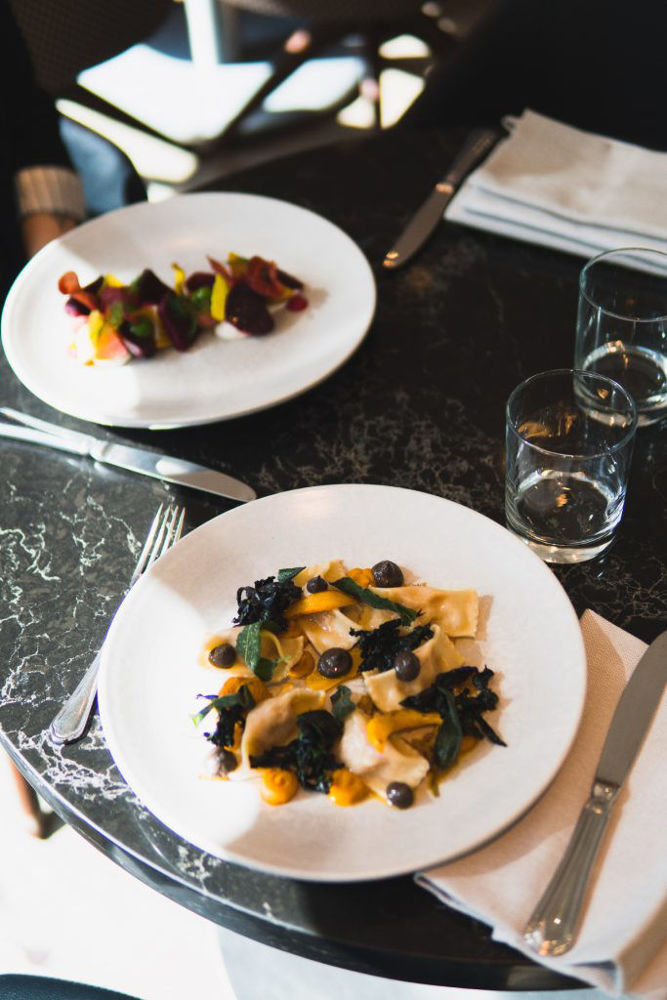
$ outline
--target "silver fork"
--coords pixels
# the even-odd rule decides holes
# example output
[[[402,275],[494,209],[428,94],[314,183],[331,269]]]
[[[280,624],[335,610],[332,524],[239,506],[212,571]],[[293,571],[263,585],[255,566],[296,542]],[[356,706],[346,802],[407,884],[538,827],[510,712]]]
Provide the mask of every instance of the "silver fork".
[[[79,739],[84,733],[97,691],[97,683],[102,651],[101,647],[78,685],[53,720],[49,730],[51,740],[59,744],[70,743]],[[149,531],[125,594],[132,588],[144,571],[162,555],[181,537],[186,509],[177,505],[169,505],[165,510],[164,505],[160,504]]]

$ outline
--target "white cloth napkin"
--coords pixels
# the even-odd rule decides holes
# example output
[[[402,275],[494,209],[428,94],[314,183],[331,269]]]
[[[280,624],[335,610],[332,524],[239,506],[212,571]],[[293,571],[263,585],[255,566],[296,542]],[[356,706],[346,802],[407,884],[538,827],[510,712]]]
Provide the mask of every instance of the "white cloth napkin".
[[[448,220],[590,257],[602,251],[625,247],[642,247],[667,251],[667,153],[654,152],[637,146],[588,133],[527,110],[518,118],[505,121],[512,134],[500,142],[482,165],[470,175],[444,213]]]
[[[416,881],[447,904],[491,925],[494,939],[507,943],[554,970],[577,977],[616,997],[625,993],[657,1000],[667,997],[667,700],[664,696],[639,755],[620,792],[600,852],[578,939],[571,951],[558,958],[538,958],[523,942],[522,930],[564,852],[581,809],[588,796],[600,752],[620,694],[646,645],[588,610],[580,619],[588,661],[588,688],[582,720],[576,740],[558,776],[536,806],[510,830],[489,845],[456,862],[417,874]]]

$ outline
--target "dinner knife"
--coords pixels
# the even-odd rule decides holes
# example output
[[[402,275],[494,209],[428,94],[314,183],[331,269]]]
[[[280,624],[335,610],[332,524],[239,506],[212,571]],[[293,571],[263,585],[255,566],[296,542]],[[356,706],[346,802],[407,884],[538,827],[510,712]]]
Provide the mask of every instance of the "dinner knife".
[[[76,431],[60,427],[10,408],[0,407],[0,414],[27,426],[0,423],[0,436],[48,446],[59,450],[90,457],[96,461],[178,485],[185,486],[241,502],[247,502],[256,499],[256,493],[247,485],[219,471],[185,460],[168,456],[146,448],[113,443]]]
[[[667,677],[667,630],[650,645],[638,663],[620,698],[609,728],[593,782],[591,794],[582,811],[563,858],[524,929],[523,938],[539,955],[558,956],[569,950],[575,942],[589,877],[615,800],[622,784],[633,764],[661,699]]]
[[[483,129],[472,132],[441,181],[436,184],[433,190],[412,218],[392,248],[386,254],[383,261],[383,267],[393,270],[403,266],[426,241],[443,217],[446,206],[453,197],[464,178],[491,149],[504,133],[497,129]]]

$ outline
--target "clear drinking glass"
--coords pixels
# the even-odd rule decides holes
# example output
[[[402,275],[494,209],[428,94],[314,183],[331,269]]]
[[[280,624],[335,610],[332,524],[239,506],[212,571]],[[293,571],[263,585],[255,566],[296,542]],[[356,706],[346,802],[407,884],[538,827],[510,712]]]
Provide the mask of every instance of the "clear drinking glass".
[[[506,483],[505,504],[507,525],[547,562],[572,563],[593,558],[609,546],[622,515],[637,419],[635,403],[623,387],[604,376],[570,369],[537,374],[520,384],[509,397],[506,408]]]
[[[667,413],[667,253],[637,248],[617,250],[601,254],[587,263],[581,271],[574,368],[598,372],[619,382],[632,395],[637,407],[639,426],[655,422]]]

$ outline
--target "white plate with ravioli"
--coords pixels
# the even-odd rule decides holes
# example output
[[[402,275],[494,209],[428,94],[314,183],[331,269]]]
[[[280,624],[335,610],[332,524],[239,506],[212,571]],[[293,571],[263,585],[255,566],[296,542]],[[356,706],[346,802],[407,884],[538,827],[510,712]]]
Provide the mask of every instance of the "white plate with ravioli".
[[[177,834],[210,854],[267,872],[308,880],[341,881],[376,879],[415,871],[466,854],[499,834],[532,806],[557,774],[576,734],[586,689],[586,664],[579,624],[569,600],[552,572],[515,536],[482,515],[443,498],[394,487],[365,485],[330,485],[294,491],[264,498],[219,516],[186,536],[145,574],[125,600],[112,625],[104,647],[99,692],[102,727],[111,752],[122,775],[148,809]],[[389,559],[405,570],[406,580],[417,578],[438,589],[477,591],[480,613],[475,639],[453,639],[465,663],[494,670],[493,686],[501,700],[486,718],[507,746],[481,742],[448,773],[435,797],[423,782],[410,809],[393,808],[375,794],[354,806],[338,807],[324,794],[302,791],[284,805],[270,806],[261,799],[261,779],[229,780],[208,777],[211,746],[203,734],[216,724],[193,726],[192,717],[225,682],[225,670],[207,666],[203,651],[211,637],[230,627],[237,610],[237,590],[286,568],[324,564],[338,558],[348,567],[368,567]]]
[[[276,199],[236,193],[202,193],[177,196],[162,202],[131,205],[88,222],[48,245],[30,261],[17,278],[7,298],[2,317],[2,339],[6,356],[17,377],[40,399],[64,413],[103,425],[155,429],[205,424],[255,412],[290,399],[322,381],[344,363],[364,338],[374,314],[376,294],[371,268],[360,249],[342,230],[312,211]],[[64,272],[76,271],[82,286],[109,272],[126,284],[148,267],[171,287],[173,262],[189,273],[209,269],[207,255],[223,261],[230,252],[275,261],[278,267],[303,281],[308,307],[300,312],[279,311],[271,334],[225,340],[208,331],[201,334],[189,350],[164,349],[152,358],[109,367],[83,365],[67,352],[72,339],[72,317],[64,312],[65,297],[58,291],[58,280]]]

